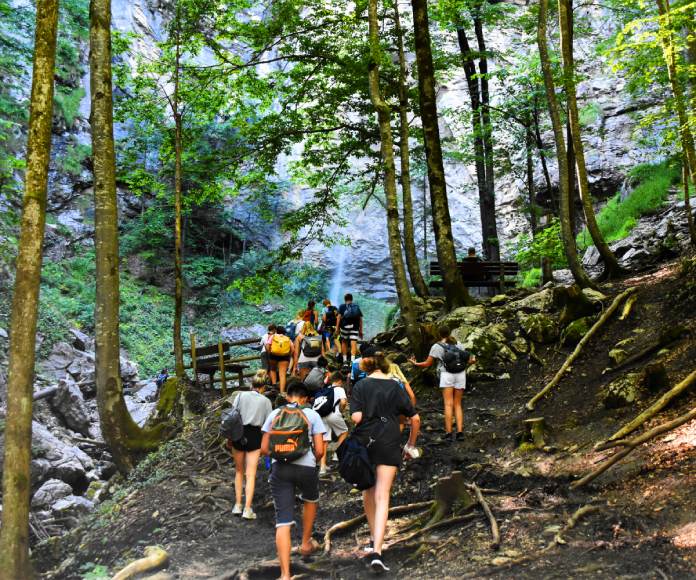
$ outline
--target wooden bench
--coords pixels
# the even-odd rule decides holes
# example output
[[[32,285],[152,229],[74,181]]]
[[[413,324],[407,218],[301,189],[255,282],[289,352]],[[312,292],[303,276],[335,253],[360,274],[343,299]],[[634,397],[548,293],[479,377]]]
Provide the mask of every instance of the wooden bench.
[[[457,263],[464,283],[468,287],[492,287],[497,288],[502,292],[508,287],[512,287],[516,285],[516,278],[519,271],[519,264],[515,262],[501,262],[503,261],[490,262],[465,259]],[[431,262],[429,271],[431,277],[440,277],[429,282],[430,287],[442,287],[443,283],[441,278],[442,274],[439,262]]]
[[[197,347],[195,334],[190,334],[189,364],[185,368],[192,369],[194,384],[198,385],[198,374],[205,374],[209,375],[209,386],[213,389],[216,382],[220,382],[223,396],[227,395],[227,374],[236,374],[238,381],[239,389],[244,389],[244,379],[255,375],[254,371],[246,372],[250,365],[244,363],[261,359],[260,353],[234,357],[231,351],[232,347],[245,346],[260,343],[260,337],[252,338],[229,342],[220,342],[216,345]],[[214,377],[219,372],[219,378]]]

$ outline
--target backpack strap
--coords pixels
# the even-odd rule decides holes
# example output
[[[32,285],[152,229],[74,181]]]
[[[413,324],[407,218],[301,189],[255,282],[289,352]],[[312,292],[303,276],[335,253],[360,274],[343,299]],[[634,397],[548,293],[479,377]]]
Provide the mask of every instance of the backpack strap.
[[[368,448],[381,436],[387,424],[387,419],[381,415],[379,418],[379,423],[373,427],[366,446]]]

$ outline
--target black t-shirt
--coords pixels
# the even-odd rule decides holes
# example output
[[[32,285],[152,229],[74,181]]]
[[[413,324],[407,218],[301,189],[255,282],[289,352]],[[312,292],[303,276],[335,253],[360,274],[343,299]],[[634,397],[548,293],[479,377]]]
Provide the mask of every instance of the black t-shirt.
[[[404,389],[395,380],[366,377],[353,386],[350,402],[351,413],[361,411],[364,417],[354,432],[356,436],[368,438],[373,435],[386,443],[394,443],[398,446],[400,442],[399,416],[413,417],[417,413]],[[381,418],[387,419],[383,430],[377,425]]]
[[[358,305],[354,303],[346,303],[339,305],[338,312],[341,317],[341,328],[348,329],[359,328],[360,319],[363,315]],[[350,318],[346,318],[346,313],[348,309],[349,304],[353,305],[351,308],[354,314],[357,310],[357,314]]]

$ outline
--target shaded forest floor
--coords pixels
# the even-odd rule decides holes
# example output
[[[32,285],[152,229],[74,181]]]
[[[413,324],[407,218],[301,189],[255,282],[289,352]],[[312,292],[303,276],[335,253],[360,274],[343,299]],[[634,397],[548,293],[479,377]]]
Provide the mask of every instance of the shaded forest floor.
[[[466,441],[446,445],[440,442],[442,420],[440,400],[422,393],[419,407],[424,423],[423,456],[404,467],[395,485],[392,506],[432,499],[436,479],[460,469],[466,481],[475,481],[483,490],[500,526],[502,542],[499,550],[492,550],[488,522],[480,511],[465,523],[442,528],[422,537],[418,542],[386,550],[386,561],[393,571],[385,577],[426,578],[696,578],[696,420],[647,443],[587,487],[571,492],[568,484],[613,452],[593,452],[593,444],[606,438],[655,399],[653,395],[621,409],[607,410],[596,400],[602,386],[615,377],[601,372],[609,365],[607,352],[639,327],[686,325],[691,334],[670,346],[665,366],[673,385],[693,370],[696,359],[696,281],[677,277],[678,264],[673,261],[652,272],[602,287],[603,292],[614,295],[629,285],[642,286],[632,314],[624,322],[613,317],[601,334],[592,339],[572,369],[532,415],[546,418],[548,451],[522,450],[518,443],[523,420],[531,416],[523,405],[558,369],[571,350],[552,345],[536,350],[544,362],[542,366],[523,357],[508,368],[512,379],[472,385],[464,397]],[[126,484],[111,484],[111,498],[69,535],[38,545],[34,557],[44,578],[98,578],[100,572],[114,572],[142,554],[144,546],[160,545],[170,554],[171,564],[152,578],[276,578],[279,571],[269,562],[275,558],[273,510],[265,471],[260,467],[256,497],[257,521],[247,522],[231,515],[233,466],[216,438],[218,425],[212,404],[210,413],[191,424],[183,435],[146,460]],[[369,576],[359,557],[368,536],[365,525],[336,535],[331,554],[304,564],[294,557],[292,571],[306,578],[355,578]],[[336,473],[323,480],[316,534],[318,540],[331,525],[361,513],[361,499]],[[655,425],[689,410],[696,402],[696,393],[681,397],[648,425]],[[404,528],[417,517],[409,514],[391,520],[387,542],[404,535]],[[563,531],[568,519],[580,506],[595,506],[569,530]],[[545,550],[561,530],[562,541]]]

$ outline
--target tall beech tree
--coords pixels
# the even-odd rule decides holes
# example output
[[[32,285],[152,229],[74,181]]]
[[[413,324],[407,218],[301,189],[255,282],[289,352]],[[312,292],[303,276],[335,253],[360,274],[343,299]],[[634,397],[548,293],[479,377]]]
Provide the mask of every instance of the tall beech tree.
[[[571,174],[576,170],[577,181],[585,218],[585,223],[594,243],[604,262],[605,268],[605,275],[611,278],[620,272],[620,268],[616,257],[610,249],[599,229],[594,211],[585,161],[584,147],[582,142],[577,102],[573,50],[573,28],[572,5],[571,0],[558,0],[558,16],[560,32],[560,40],[563,68],[563,77],[567,103],[567,126],[571,142],[567,143],[569,152],[572,144],[574,167],[569,163],[572,156],[568,156],[569,190],[571,197],[571,205],[574,192],[574,180],[570,179]]]
[[[404,47],[404,35],[401,23],[398,2],[393,2],[394,23],[399,65],[398,86],[399,108],[399,141],[400,163],[400,182],[402,193],[403,219],[403,233],[404,251],[410,280],[416,293],[419,297],[425,297],[429,295],[429,291],[422,274],[419,265],[415,243],[411,172],[410,171],[410,148],[409,141],[410,135],[408,115],[409,110],[406,57]]]
[[[408,339],[415,352],[422,353],[422,340],[412,298],[409,289],[402,251],[399,223],[398,202],[393,138],[391,124],[391,108],[382,95],[380,87],[380,63],[382,59],[382,52],[379,39],[379,26],[377,0],[368,0],[369,45],[370,57],[368,63],[368,72],[369,90],[371,101],[377,114],[380,134],[380,147],[383,163],[383,181],[386,200],[386,208],[389,250],[402,319],[404,320]]]
[[[593,283],[583,269],[578,257],[576,243],[570,218],[570,205],[572,201],[571,192],[569,188],[569,169],[566,148],[560,112],[548,49],[547,38],[548,0],[540,0],[538,17],[537,40],[544,83],[555,142],[559,177],[559,191],[561,235],[567,262],[576,282],[582,287],[594,287]]]
[[[113,130],[113,110],[111,56],[111,0],[90,0],[90,73],[91,113],[90,120],[92,136],[95,214],[96,287],[95,308],[95,335],[97,403],[102,434],[110,448],[117,467],[124,474],[134,466],[137,453],[157,448],[166,425],[162,424],[150,429],[141,429],[133,420],[124,401],[120,371],[119,295],[119,251],[117,198],[115,177],[116,171]]]
[[[438,259],[441,268],[445,297],[450,308],[474,303],[464,283],[458,268],[454,243],[448,202],[441,142],[438,121],[433,60],[429,24],[427,0],[411,0],[420,103],[420,114],[423,130],[432,212],[433,227]]]
[[[51,139],[58,12],[58,0],[38,0],[36,4],[36,21],[26,171],[20,235],[11,316],[11,334],[8,371],[8,393],[4,452],[2,529],[0,535],[0,579],[9,580],[33,577],[29,554],[29,514],[31,493],[32,415],[35,346],[42,258]]]

